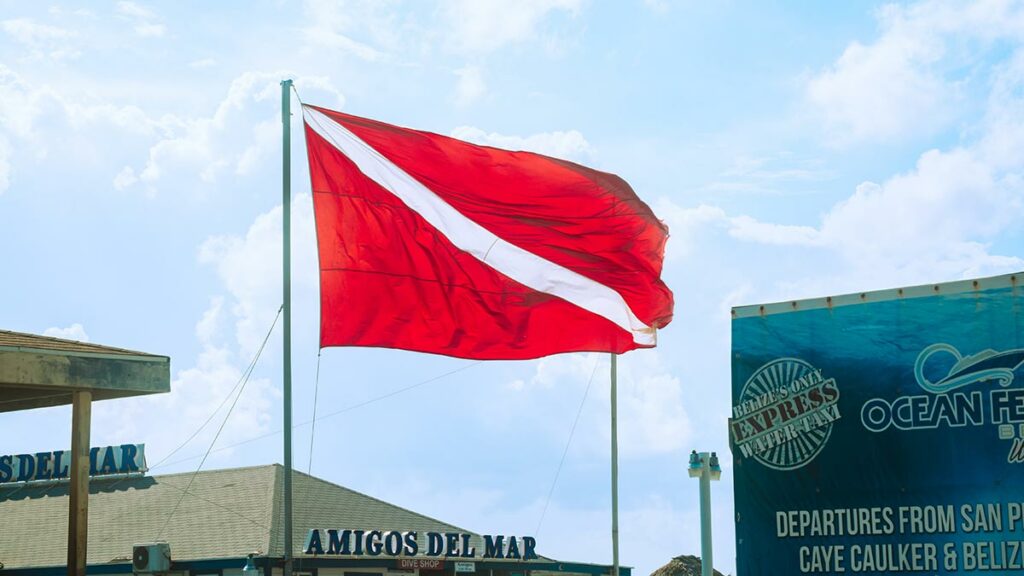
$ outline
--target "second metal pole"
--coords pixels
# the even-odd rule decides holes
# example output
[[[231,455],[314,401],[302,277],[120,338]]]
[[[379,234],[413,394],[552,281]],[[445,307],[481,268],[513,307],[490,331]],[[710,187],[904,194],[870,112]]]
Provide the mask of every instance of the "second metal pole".
[[[701,556],[702,576],[713,576],[714,569],[711,524],[711,510],[710,493],[711,475],[710,456],[707,452],[699,454],[702,461],[702,470],[699,481],[700,487],[701,544]]]
[[[612,509],[612,539],[613,569],[612,576],[619,576],[619,553],[618,504],[617,427],[617,355],[612,352],[611,357],[611,475],[612,483],[611,487]]]
[[[284,80],[280,83],[282,88],[283,168],[282,216],[283,220],[283,392],[284,480],[284,559],[283,576],[291,576],[293,559],[292,538],[292,435],[291,354],[291,316],[290,297],[291,293],[290,270],[290,91],[293,80]]]

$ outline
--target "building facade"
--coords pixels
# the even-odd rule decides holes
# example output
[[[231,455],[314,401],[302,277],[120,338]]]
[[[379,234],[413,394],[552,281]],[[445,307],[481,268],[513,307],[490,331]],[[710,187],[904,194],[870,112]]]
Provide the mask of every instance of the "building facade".
[[[88,574],[103,575],[142,573],[133,566],[133,546],[166,541],[170,551],[169,576],[241,576],[248,557],[263,576],[281,576],[284,556],[283,466],[264,466],[156,476],[138,475],[93,479],[90,490]],[[293,477],[294,519],[295,562],[294,573],[305,576],[538,576],[611,574],[610,566],[558,561],[527,553],[533,539],[477,534],[296,471]],[[61,576],[66,574],[66,543],[68,524],[68,488],[65,482],[9,484],[0,487],[0,576]],[[402,533],[402,546],[396,547],[394,532]],[[629,568],[620,568],[620,576],[632,576]],[[349,545],[341,546],[342,536]]]

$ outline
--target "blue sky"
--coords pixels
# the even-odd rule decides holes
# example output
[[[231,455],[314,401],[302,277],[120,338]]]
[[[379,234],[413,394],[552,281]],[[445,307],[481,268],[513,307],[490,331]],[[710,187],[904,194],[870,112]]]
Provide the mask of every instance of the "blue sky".
[[[172,356],[172,393],[161,397],[96,404],[93,443],[145,442],[152,466],[201,426],[231,390],[269,327],[280,301],[280,79],[293,77],[303,101],[488,144],[541,151],[617,173],[627,179],[672,229],[664,277],[677,296],[676,316],[655,350],[626,354],[620,363],[620,404],[622,561],[644,575],[679,554],[699,551],[697,484],[685,477],[690,448],[728,452],[726,423],[729,407],[729,307],[737,305],[980,276],[1024,270],[1024,5],[1016,2],[827,3],[532,0],[393,2],[144,3],[62,4],[0,1],[0,315],[2,328],[88,340]],[[329,349],[322,352],[319,412],[332,413],[454,370],[458,372],[400,394],[326,418],[317,424],[311,471],[316,475],[480,532],[537,534],[540,553],[568,560],[610,562],[608,358],[584,353],[527,362],[474,363],[406,352],[370,349]],[[310,419],[317,352],[315,247],[300,122],[294,119],[295,421]],[[212,468],[280,462],[280,332],[259,363],[208,464]],[[5,415],[0,421],[1,453],[64,448],[70,435],[68,408]],[[714,491],[717,565],[734,572],[730,468]],[[193,470],[214,434],[212,425],[152,473]],[[596,374],[550,505],[536,531],[560,457],[591,374]],[[295,433],[296,467],[308,469],[310,428]]]

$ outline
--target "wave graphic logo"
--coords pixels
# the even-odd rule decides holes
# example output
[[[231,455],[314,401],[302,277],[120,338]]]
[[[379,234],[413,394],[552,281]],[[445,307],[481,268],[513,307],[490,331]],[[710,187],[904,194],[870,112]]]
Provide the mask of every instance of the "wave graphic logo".
[[[934,394],[943,394],[972,384],[995,380],[1002,387],[1010,386],[1014,378],[1014,371],[1024,363],[1024,349],[1016,349],[1003,352],[988,349],[964,358],[955,347],[946,343],[936,343],[925,348],[917,357],[914,368],[914,373],[918,384],[925,390]],[[935,355],[950,355],[955,359],[955,363],[944,377],[936,381],[930,380],[924,373],[926,363]]]

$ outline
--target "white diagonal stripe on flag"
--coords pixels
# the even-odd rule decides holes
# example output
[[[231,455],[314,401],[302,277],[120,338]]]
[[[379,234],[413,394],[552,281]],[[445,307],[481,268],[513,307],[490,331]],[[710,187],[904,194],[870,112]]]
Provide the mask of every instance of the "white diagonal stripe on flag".
[[[620,294],[611,288],[505,241],[458,211],[433,192],[342,125],[310,106],[303,106],[304,119],[313,130],[352,161],[363,174],[394,195],[442,234],[454,245],[502,274],[534,290],[553,295],[612,322],[632,334],[635,343],[645,346],[656,345],[656,331],[637,318]]]

